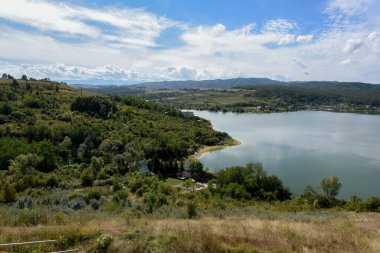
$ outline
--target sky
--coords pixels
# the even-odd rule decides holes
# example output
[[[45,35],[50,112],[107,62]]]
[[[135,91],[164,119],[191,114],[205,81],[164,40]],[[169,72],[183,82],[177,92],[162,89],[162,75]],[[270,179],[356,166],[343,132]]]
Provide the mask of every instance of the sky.
[[[150,81],[223,79],[241,77],[264,77],[285,81],[299,80],[360,81],[380,84],[380,0],[194,0],[69,0],[65,1],[49,0],[1,0],[0,17],[0,72],[19,77],[23,74],[36,78],[48,77],[54,80],[86,84],[126,84]]]

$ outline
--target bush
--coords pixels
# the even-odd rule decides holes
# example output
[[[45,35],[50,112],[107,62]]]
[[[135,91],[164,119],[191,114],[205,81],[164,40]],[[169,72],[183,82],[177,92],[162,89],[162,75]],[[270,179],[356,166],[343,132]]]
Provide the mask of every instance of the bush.
[[[376,212],[376,211],[380,211],[380,199],[375,197],[369,197],[364,203],[364,205],[365,211]]]
[[[86,202],[88,203],[92,200],[100,200],[101,196],[101,193],[99,191],[95,190],[90,190],[92,191],[89,191],[85,197]]]
[[[15,187],[7,182],[7,183],[4,184],[2,191],[2,201],[6,203],[12,203],[16,201],[16,191]]]
[[[197,206],[195,202],[193,201],[189,201],[187,204],[187,217],[190,219],[192,219],[196,217],[197,215]]]
[[[313,207],[318,208],[332,208],[341,205],[341,202],[334,197],[325,195],[316,195],[314,199]]]
[[[113,186],[112,188],[113,192],[116,192],[123,189],[122,183],[121,185],[116,178],[113,180]]]
[[[128,202],[128,193],[124,190],[122,189],[118,191],[113,194],[113,201],[114,201],[120,205],[125,205],[126,202]]]
[[[78,210],[83,209],[87,205],[84,199],[80,197],[78,197],[76,198],[71,200],[68,204],[68,206],[74,210]]]
[[[96,247],[97,251],[102,252],[106,252],[107,250],[110,246],[113,240],[112,236],[108,234],[101,234],[97,240],[97,244]]]
[[[13,111],[11,107],[10,108],[9,104],[6,103],[1,106],[0,107],[0,114],[5,115],[10,115]]]
[[[81,185],[84,187],[91,187],[93,185],[94,179],[90,171],[86,170],[81,174]]]
[[[41,108],[43,105],[40,99],[33,97],[26,97],[23,101],[24,105],[30,108]]]
[[[59,181],[58,183],[58,179],[56,175],[50,175],[46,182],[46,187],[50,187],[53,188],[58,187]]]

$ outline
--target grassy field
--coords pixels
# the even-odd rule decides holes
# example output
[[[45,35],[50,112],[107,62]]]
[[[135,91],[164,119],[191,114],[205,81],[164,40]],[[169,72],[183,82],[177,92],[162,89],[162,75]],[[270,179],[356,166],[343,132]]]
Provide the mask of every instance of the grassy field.
[[[163,218],[167,210],[159,210],[152,215],[140,217],[137,213],[127,209],[117,214],[85,210],[72,217],[60,212],[35,226],[0,226],[0,241],[26,241],[48,239],[58,239],[58,247],[78,248],[86,252],[368,252],[380,252],[380,214],[356,213],[328,211],[306,212],[279,212],[260,208],[240,213],[238,209],[221,211],[216,217],[209,214],[201,215],[198,219],[190,220],[180,217],[184,213],[179,209],[175,211],[177,217]],[[107,251],[99,250],[99,238],[106,235],[112,236],[112,242]],[[44,248],[20,248],[18,252],[38,252]]]

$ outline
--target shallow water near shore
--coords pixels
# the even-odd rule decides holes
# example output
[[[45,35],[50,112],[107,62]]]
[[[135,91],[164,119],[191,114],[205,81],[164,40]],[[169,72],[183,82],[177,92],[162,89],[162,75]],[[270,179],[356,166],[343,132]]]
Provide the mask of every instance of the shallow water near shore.
[[[309,184],[317,186],[322,178],[336,174],[340,179],[343,186],[339,197],[348,199],[352,194],[357,194],[361,197],[380,196],[380,116],[325,112],[307,111],[284,113],[262,114],[242,114],[200,111],[195,111],[195,115],[210,120],[215,129],[226,132],[234,138],[242,142],[242,145],[229,147],[219,150],[202,154],[199,159],[204,165],[214,172],[227,167],[237,165],[244,165],[251,162],[262,162],[268,173],[279,176],[295,195],[302,193],[305,186]]]

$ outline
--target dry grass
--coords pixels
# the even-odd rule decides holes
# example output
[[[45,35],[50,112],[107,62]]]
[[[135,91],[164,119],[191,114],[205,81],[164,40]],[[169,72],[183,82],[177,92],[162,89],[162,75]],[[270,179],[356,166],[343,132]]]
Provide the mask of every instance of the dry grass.
[[[225,219],[211,219],[209,218],[191,221],[183,220],[159,220],[151,223],[147,230],[152,232],[157,236],[164,234],[172,238],[173,243],[169,246],[172,252],[289,252],[378,252],[378,246],[380,242],[378,235],[378,231],[364,229],[359,225],[350,220],[334,220],[324,223],[271,220],[252,218],[238,218],[230,217]],[[379,215],[366,218],[369,219],[379,221]],[[209,251],[211,248],[216,250]]]
[[[253,217],[228,217],[223,219],[208,217],[194,220],[178,219],[129,218],[122,215],[108,219],[100,219],[94,218],[82,224],[73,222],[66,225],[56,226],[51,225],[32,227],[0,227],[0,235],[1,241],[21,241],[64,238],[71,240],[72,246],[85,249],[94,243],[98,235],[102,233],[111,234],[114,239],[112,248],[108,252],[232,252],[324,252],[380,252],[380,214],[364,214],[346,213],[340,218],[332,218],[322,221],[308,221],[273,219],[269,219]]]

